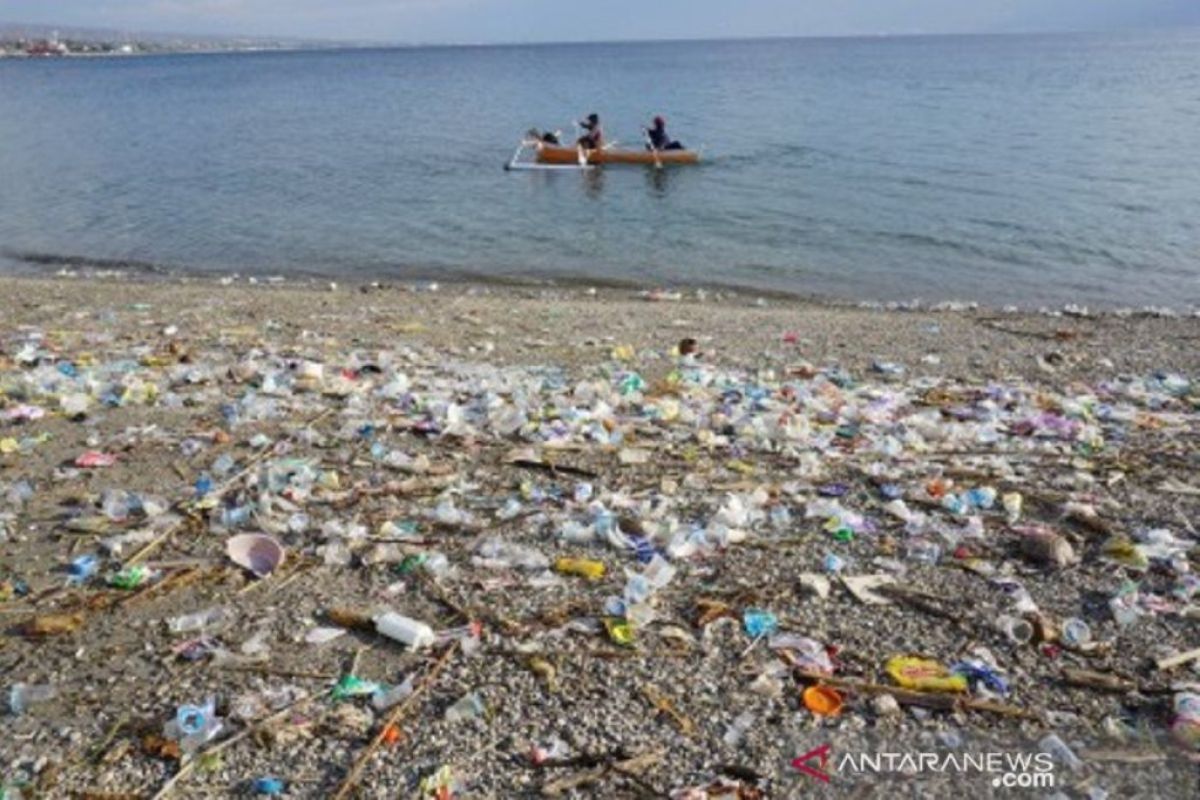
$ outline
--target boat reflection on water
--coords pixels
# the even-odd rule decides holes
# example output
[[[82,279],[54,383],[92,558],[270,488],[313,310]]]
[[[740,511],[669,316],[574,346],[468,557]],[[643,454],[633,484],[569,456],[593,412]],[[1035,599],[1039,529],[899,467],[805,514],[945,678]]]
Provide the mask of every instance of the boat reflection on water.
[[[664,169],[652,169],[645,172],[647,184],[655,195],[661,196],[665,196],[670,183],[672,170]]]

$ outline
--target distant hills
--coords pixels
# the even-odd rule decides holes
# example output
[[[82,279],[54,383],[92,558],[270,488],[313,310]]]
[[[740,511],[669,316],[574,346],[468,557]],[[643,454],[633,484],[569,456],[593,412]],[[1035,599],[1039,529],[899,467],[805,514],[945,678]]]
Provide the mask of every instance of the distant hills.
[[[336,41],[279,37],[227,36],[134,31],[66,26],[54,26],[0,22],[0,55],[89,55],[188,52],[213,52],[306,49],[339,49],[378,46],[379,42]]]

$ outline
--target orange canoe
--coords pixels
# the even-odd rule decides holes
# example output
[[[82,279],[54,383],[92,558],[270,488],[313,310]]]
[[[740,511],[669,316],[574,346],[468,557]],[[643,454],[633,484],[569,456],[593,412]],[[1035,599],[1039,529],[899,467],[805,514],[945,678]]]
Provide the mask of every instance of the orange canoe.
[[[694,151],[680,150],[670,150],[660,151],[656,154],[650,151],[611,148],[584,151],[588,164],[595,165],[605,164],[668,165],[695,164],[699,162],[699,153]],[[579,149],[572,147],[558,147],[539,143],[537,150],[537,163],[548,164],[577,165],[579,161]]]

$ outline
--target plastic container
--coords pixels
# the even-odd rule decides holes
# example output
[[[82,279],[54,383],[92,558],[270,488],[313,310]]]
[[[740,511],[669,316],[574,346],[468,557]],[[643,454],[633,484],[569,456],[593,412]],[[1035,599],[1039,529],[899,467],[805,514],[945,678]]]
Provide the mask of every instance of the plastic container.
[[[1032,641],[1034,634],[1034,627],[1028,620],[1010,615],[1003,615],[996,620],[997,627],[1012,644],[1023,645]]]
[[[1091,641],[1092,635],[1090,627],[1082,619],[1076,618],[1070,618],[1063,621],[1062,626],[1061,640],[1067,647],[1076,647],[1086,644]]]
[[[408,646],[413,650],[420,650],[433,644],[436,640],[436,635],[430,626],[417,620],[392,612],[387,612],[373,618],[376,630],[379,634]]]

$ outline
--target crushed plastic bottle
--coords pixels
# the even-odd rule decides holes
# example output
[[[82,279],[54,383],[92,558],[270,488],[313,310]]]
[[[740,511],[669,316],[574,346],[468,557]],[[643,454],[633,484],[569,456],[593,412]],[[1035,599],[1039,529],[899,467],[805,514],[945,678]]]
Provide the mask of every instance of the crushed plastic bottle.
[[[187,704],[179,706],[173,719],[164,726],[164,737],[178,742],[183,752],[194,752],[216,737],[223,728],[223,722],[216,716],[216,699],[210,698],[201,706]]]
[[[168,626],[171,632],[176,634],[200,631],[224,622],[228,617],[227,611],[221,607],[212,607],[204,610],[171,618],[168,622]]]
[[[371,705],[378,711],[384,711],[394,706],[413,693],[414,689],[411,674],[400,684],[387,688],[382,687],[372,695]]]
[[[481,718],[487,714],[487,707],[481,695],[477,692],[469,692],[461,697],[445,711],[444,717],[448,722],[455,723],[467,720]]]
[[[32,706],[48,702],[56,698],[58,694],[57,689],[50,685],[32,685],[24,683],[16,683],[10,688],[9,697],[9,708],[12,714],[19,716],[28,712]]]

